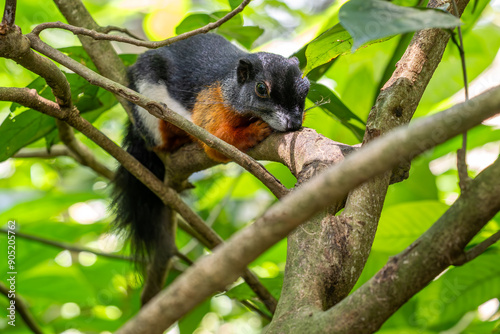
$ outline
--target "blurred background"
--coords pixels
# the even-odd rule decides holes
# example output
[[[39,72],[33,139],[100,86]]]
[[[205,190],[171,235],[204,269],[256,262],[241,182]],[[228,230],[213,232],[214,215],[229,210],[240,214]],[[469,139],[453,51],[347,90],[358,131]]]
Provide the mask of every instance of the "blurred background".
[[[67,156],[48,159],[32,158],[4,158],[0,164],[0,227],[5,228],[8,221],[15,218],[19,232],[39,238],[35,240],[17,236],[17,292],[27,303],[36,320],[46,333],[111,333],[138,311],[141,279],[129,261],[97,255],[91,252],[63,250],[64,244],[103,253],[129,255],[128,245],[109,228],[114,216],[109,210],[109,181]],[[384,325],[379,333],[487,333],[498,327],[500,287],[500,249],[496,246],[474,261],[460,268],[452,268],[411,300]],[[400,252],[431,226],[459,195],[455,153],[461,144],[461,138],[456,138],[415,159],[408,180],[390,187],[372,252],[357,286],[363,283],[385,264],[388,258]],[[346,123],[325,106],[312,109],[307,114],[305,125],[336,141],[348,144],[359,144],[360,137],[353,128],[364,130],[364,123],[378,93],[394,69],[394,65],[406,47],[401,36],[340,56],[317,81],[339,97],[343,104],[360,119]],[[267,51],[289,56],[295,54],[320,33],[338,23],[338,10],[345,1],[255,0],[234,20],[216,31],[249,51]],[[192,175],[196,188],[184,195],[184,199],[225,239],[249,224],[275,202],[274,197],[253,177],[236,165],[231,163]],[[143,38],[161,40],[202,25],[230,10],[235,1],[167,0],[96,0],[83,2],[98,24],[124,27]],[[500,82],[500,1],[478,1],[476,6],[469,5],[463,18],[465,53],[472,97]],[[252,293],[239,280],[230,291],[215,296],[203,303],[171,329],[169,333],[259,333],[268,320],[243,306],[236,300],[253,299]],[[456,46],[450,43],[419,105],[415,117],[422,117],[442,110],[464,99],[460,58]],[[496,117],[469,131],[468,160],[471,176],[475,176],[499,156],[500,120]],[[279,297],[286,258],[286,240],[282,240],[250,266],[275,296]],[[26,34],[39,23],[65,20],[51,1],[22,0],[18,2],[16,22]],[[120,105],[110,102],[92,116],[93,124],[117,143],[121,142],[127,118]],[[35,75],[9,60],[0,58],[0,86],[48,88]],[[42,39],[54,47],[73,53],[80,44],[76,37],[65,31],[53,29],[42,32]],[[193,260],[207,253],[201,245],[180,229],[177,238],[178,249]],[[0,295],[0,330],[9,333],[30,333],[18,315],[16,327],[9,326],[4,315],[9,300]],[[27,109],[0,102],[0,123],[13,122]],[[286,168],[276,163],[267,163],[266,167],[288,187],[294,187],[296,180]],[[109,168],[116,168],[117,162],[80,133],[76,135]],[[115,47],[128,65],[145,49],[115,42]],[[43,148],[57,142],[57,134],[50,132],[29,144],[29,148]],[[0,232],[0,269],[3,283],[6,270],[6,235]],[[471,244],[479,242],[500,229],[498,215]],[[170,276],[170,282],[187,267],[179,261]],[[97,92],[98,101],[111,100],[106,92]],[[0,153],[9,145],[0,139]],[[416,1],[397,1],[405,5],[415,5]],[[307,107],[313,107],[315,100],[307,100]]]

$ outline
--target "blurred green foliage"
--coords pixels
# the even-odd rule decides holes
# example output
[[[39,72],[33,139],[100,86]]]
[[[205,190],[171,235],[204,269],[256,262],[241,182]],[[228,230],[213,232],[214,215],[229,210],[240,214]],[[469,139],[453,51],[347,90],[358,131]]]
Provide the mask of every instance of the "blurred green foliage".
[[[274,1],[255,1],[233,20],[216,31],[249,50],[263,50],[297,56],[314,82],[307,102],[308,112],[305,124],[337,142],[356,145],[361,141],[367,116],[380,89],[387,80],[410,40],[411,33],[367,46],[351,54],[352,38],[339,23],[338,14],[343,1]],[[67,157],[48,159],[26,158],[8,158],[22,147],[40,148],[53,146],[58,140],[54,121],[34,111],[14,105],[0,103],[0,207],[0,226],[5,227],[9,220],[15,220],[19,232],[96,251],[128,255],[128,244],[109,227],[114,215],[106,209],[109,203],[109,182]],[[138,311],[141,280],[128,261],[91,255],[84,252],[71,252],[32,240],[16,237],[17,293],[26,301],[36,320],[46,333],[112,333]],[[455,333],[488,333],[499,329],[498,309],[500,248],[494,245],[488,252],[462,267],[449,269],[401,308],[381,329],[379,333],[438,333],[445,330]],[[413,163],[409,180],[390,186],[372,252],[356,288],[365,282],[393,256],[407,247],[436,221],[458,195],[457,177],[453,154],[460,145],[460,138],[455,138],[416,159]],[[196,188],[184,197],[203,218],[213,222],[213,227],[225,240],[262,214],[275,200],[259,181],[232,163],[195,174],[191,179]],[[176,33],[181,33],[213,21],[240,3],[232,0],[184,1],[179,6],[167,1],[155,7],[138,1],[85,1],[86,6],[100,24],[123,26],[141,35],[158,36],[163,32],[152,23],[170,6],[190,10],[175,17]],[[180,333],[258,333],[267,321],[236,301],[246,299],[265,312],[264,308],[245,285],[238,281],[229,291],[204,302],[178,323]],[[462,17],[468,76],[479,88],[491,85],[491,75],[480,76],[492,63],[500,48],[499,7],[492,8],[486,0],[475,0]],[[109,93],[88,83],[73,73],[66,73],[76,104],[85,117],[114,141],[120,142],[126,119],[125,113]],[[416,118],[447,108],[461,98],[463,84],[457,46],[450,44],[417,109]],[[258,258],[251,267],[275,296],[279,298],[286,258],[286,239]],[[499,130],[492,125],[483,125],[470,131],[468,144],[469,152],[479,157],[470,172],[473,176],[498,154]],[[16,22],[26,34],[38,23],[63,20],[53,2],[19,1]],[[53,98],[44,81],[9,60],[0,59],[0,86],[33,87],[46,98]],[[89,67],[93,66],[74,36],[66,32],[53,30],[42,33],[43,39]],[[184,232],[179,230],[177,240],[178,248],[193,260],[205,254],[206,250]],[[19,316],[15,327],[7,326],[5,313],[8,302],[6,298],[0,298],[0,330],[12,333],[29,333]],[[297,181],[288,169],[278,163],[267,163],[268,169],[290,189]],[[118,164],[88,139],[77,133],[78,138],[93,151],[97,158],[112,169]],[[498,230],[500,218],[496,216],[470,244],[477,244]],[[6,235],[0,233],[1,251],[0,269],[3,281],[6,273]],[[124,45],[116,45],[122,53],[138,53],[143,51]],[[186,268],[179,262],[169,278],[170,282]],[[324,40],[338,41],[341,48],[335,51]],[[418,1],[393,1],[399,5],[414,6]],[[134,61],[135,56],[122,55],[127,66]],[[488,304],[478,311],[478,306],[490,300]],[[404,31],[390,31],[387,37]],[[325,55],[330,58],[316,61]]]

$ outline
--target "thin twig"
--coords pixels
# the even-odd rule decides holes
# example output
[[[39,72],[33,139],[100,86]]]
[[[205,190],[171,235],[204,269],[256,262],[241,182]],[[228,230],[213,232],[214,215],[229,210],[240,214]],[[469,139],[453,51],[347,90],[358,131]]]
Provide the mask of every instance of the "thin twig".
[[[86,252],[95,254],[95,255],[109,258],[123,260],[131,262],[134,260],[131,257],[120,255],[101,252],[90,249],[91,248],[78,247],[70,244],[47,239],[32,235],[23,233],[16,231],[15,236],[34,241],[48,245],[54,247],[67,250],[73,252]],[[9,232],[5,229],[0,229],[0,233],[7,234]]]
[[[4,10],[3,16],[2,20],[0,24],[0,34],[4,34],[14,25],[15,21],[16,8],[17,4],[17,0],[6,0]]]
[[[452,264],[455,266],[460,266],[466,263],[471,261],[486,251],[490,246],[494,244],[500,240],[500,231],[498,231],[483,241],[467,251],[462,253],[456,258],[453,260]]]
[[[256,306],[248,300],[240,300],[241,305],[242,304],[251,310],[257,313],[262,317],[267,320],[270,321],[272,320],[272,317],[266,313],[261,310]]]
[[[13,158],[40,158],[49,159],[58,157],[65,156],[71,157],[77,159],[74,155],[66,146],[62,145],[55,145],[50,148],[50,152],[45,148],[24,148],[19,151],[13,155]]]
[[[143,39],[134,34],[127,29],[125,28],[114,26],[104,26],[106,27],[102,27],[98,28],[98,31],[101,33],[107,34],[113,31],[117,31],[126,34],[131,37],[137,40],[143,40]]]
[[[44,334],[41,328],[36,322],[28,307],[23,300],[19,296],[17,292],[13,295],[11,293],[9,289],[3,282],[0,282],[0,293],[4,295],[12,302],[14,302],[15,307],[15,311],[19,313],[28,327],[30,328],[33,333],[38,334]]]
[[[471,179],[468,174],[468,169],[466,160],[467,148],[467,132],[464,132],[462,136],[462,146],[457,152],[457,167],[459,179],[459,185],[462,193],[466,191],[468,183],[470,183]],[[459,40],[459,43],[457,43],[454,37],[453,40],[457,46],[460,54],[464,85],[465,99],[467,102],[469,99],[468,82],[466,66],[464,47],[461,26],[460,28],[460,24],[457,28]],[[455,0],[452,0],[454,15],[458,17],[460,16],[457,5]]]
[[[240,5],[220,19],[215,22],[210,23],[202,27],[162,41],[145,41],[140,39],[132,38],[125,36],[111,35],[93,30],[77,27],[59,22],[50,22],[41,24],[36,26],[31,33],[38,36],[43,29],[54,28],[64,29],[69,31],[76,35],[83,35],[91,37],[96,40],[106,40],[126,43],[138,46],[141,46],[149,48],[157,48],[169,45],[178,41],[186,39],[195,35],[206,33],[221,26],[221,25],[229,20],[239,13],[249,4],[251,0],[244,0]]]
[[[189,265],[193,265],[194,262],[190,259],[184,254],[179,251],[177,251],[175,255],[176,257],[184,262]]]
[[[68,148],[74,155],[79,163],[90,168],[100,175],[110,180],[114,179],[114,172],[98,161],[92,152],[75,137],[73,129],[66,123],[60,120],[56,120],[59,131],[59,136],[61,140]]]

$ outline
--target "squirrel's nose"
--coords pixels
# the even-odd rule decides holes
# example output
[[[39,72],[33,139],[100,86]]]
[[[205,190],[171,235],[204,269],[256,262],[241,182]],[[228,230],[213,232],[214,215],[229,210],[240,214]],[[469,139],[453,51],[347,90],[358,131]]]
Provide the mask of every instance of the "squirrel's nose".
[[[294,119],[296,118],[291,118],[287,120],[287,127],[288,131],[295,131],[301,129],[302,125],[302,121],[300,118]]]

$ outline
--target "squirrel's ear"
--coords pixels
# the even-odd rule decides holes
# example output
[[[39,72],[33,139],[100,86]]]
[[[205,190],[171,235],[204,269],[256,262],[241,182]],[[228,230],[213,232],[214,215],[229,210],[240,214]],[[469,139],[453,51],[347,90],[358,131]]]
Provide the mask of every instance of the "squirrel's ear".
[[[289,62],[294,65],[299,66],[300,64],[299,59],[297,57],[293,56],[293,57],[288,58]]]
[[[239,63],[237,69],[237,78],[239,84],[243,83],[248,80],[253,69],[253,66],[249,59],[243,58],[239,60]]]

